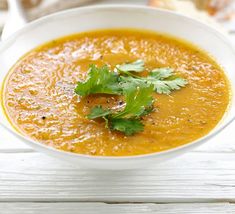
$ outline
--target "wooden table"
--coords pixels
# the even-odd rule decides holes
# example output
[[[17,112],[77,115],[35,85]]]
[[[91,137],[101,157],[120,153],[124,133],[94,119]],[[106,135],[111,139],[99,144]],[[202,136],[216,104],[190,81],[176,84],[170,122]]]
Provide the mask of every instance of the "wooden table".
[[[205,214],[210,213],[216,214],[235,213],[235,122],[224,131],[205,145],[176,159],[144,169],[124,171],[90,171],[50,157],[35,151],[20,142],[2,129],[0,129],[0,214],[32,214],[51,213],[55,214],[102,213],[125,213],[132,214],[130,213],[187,214]],[[235,42],[235,36],[231,35],[231,39]]]

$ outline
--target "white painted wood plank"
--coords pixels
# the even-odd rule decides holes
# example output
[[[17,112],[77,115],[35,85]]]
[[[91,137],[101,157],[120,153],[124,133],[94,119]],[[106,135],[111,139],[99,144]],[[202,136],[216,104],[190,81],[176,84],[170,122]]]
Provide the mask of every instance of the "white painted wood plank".
[[[148,169],[121,171],[96,171],[81,169],[77,166],[73,166],[60,160],[54,159],[42,154],[35,153],[10,154],[0,154],[0,201],[5,202],[46,201],[65,201],[116,202],[155,202],[159,203],[174,202],[217,202],[222,201],[231,202],[235,202],[235,155],[230,153],[224,154],[219,153],[215,154],[207,153],[191,153],[169,162],[157,165]]]
[[[0,209],[3,214],[40,214],[44,213],[53,214],[95,214],[99,213],[106,214],[104,213],[115,214],[151,214],[155,213],[162,214],[230,214],[235,213],[235,205],[227,203],[207,203],[197,204],[199,203],[191,204],[192,203],[186,204],[116,204],[94,203],[0,203]]]

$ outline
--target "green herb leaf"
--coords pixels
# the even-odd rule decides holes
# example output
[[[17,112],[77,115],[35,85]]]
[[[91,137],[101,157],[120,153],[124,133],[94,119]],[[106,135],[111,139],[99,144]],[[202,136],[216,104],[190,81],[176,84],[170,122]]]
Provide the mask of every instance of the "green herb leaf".
[[[143,131],[143,125],[141,121],[140,122],[140,117],[145,115],[152,111],[152,107],[153,99],[151,95],[153,91],[153,85],[140,85],[136,88],[130,86],[124,90],[124,95],[126,104],[125,108],[121,111],[116,113],[109,110],[104,109],[100,106],[97,106],[92,109],[90,114],[86,116],[91,119],[103,118],[106,123],[106,127],[110,127],[112,130],[116,130],[122,132],[126,135],[131,135],[141,131]]]
[[[110,122],[110,126],[112,130],[114,130],[122,132],[126,135],[129,136],[142,131],[144,130],[144,126],[140,119],[131,119],[120,118],[116,119],[111,119]]]
[[[110,114],[112,112],[108,109],[103,109],[102,106],[94,106],[96,107],[92,108],[90,114],[87,115],[87,118],[90,119],[94,119],[102,117],[104,117]]]
[[[157,68],[153,70],[152,70],[149,75],[149,76],[153,77],[157,80],[161,80],[169,77],[173,75],[173,69],[169,68]]]
[[[128,85],[133,85],[137,86],[140,84],[144,84],[153,85],[156,92],[160,94],[169,94],[174,90],[178,90],[182,87],[186,87],[184,86],[188,83],[187,82],[185,79],[178,77],[170,76],[169,70],[166,70],[166,74],[162,73],[162,71],[155,73],[156,72],[151,72],[149,76],[145,77],[140,77],[136,78],[131,76],[123,77],[125,76],[120,77],[120,79],[123,83],[121,84]],[[169,78],[164,78],[166,77],[171,77]]]
[[[132,63],[127,63],[119,65],[116,66],[117,70],[121,71],[122,72],[129,72],[133,71],[136,72],[140,72],[144,71],[145,67],[144,69],[144,61],[139,59],[139,60],[136,61]]]
[[[134,87],[134,85],[129,85],[129,87],[124,90],[123,94],[125,98],[126,105],[123,111],[120,112],[114,115],[113,114],[113,118],[129,118],[140,117],[144,112],[146,108],[147,107],[151,106],[153,102],[153,99],[151,95],[153,91],[153,85],[150,84],[148,85],[140,83],[137,87]]]
[[[85,82],[78,82],[76,87],[75,89],[75,93],[82,96],[86,96],[90,94],[104,93],[107,94],[121,94],[122,90],[118,82],[118,75],[113,72],[110,72],[107,66],[102,66],[104,67],[99,68],[94,65],[91,65],[88,74],[88,76]]]
[[[155,80],[150,80],[151,83],[154,84],[154,88],[157,93],[162,94],[167,94],[167,95],[171,93],[174,90],[178,90],[182,87],[184,87],[187,83],[186,79],[180,78],[179,77],[174,79],[169,80],[165,80],[159,81],[161,80],[153,81]]]

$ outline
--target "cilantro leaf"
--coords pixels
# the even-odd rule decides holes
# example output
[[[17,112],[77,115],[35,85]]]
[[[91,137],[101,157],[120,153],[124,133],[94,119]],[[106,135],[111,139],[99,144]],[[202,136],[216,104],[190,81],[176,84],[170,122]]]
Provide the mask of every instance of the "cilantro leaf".
[[[127,63],[119,65],[116,65],[116,69],[120,71],[126,73],[124,72],[129,72],[133,71],[136,72],[140,72],[144,71],[145,67],[144,69],[144,61],[140,59],[136,61],[131,63]]]
[[[140,120],[140,117],[145,115],[152,111],[152,107],[153,99],[151,95],[153,91],[153,85],[140,85],[136,88],[131,86],[125,89],[123,93],[125,98],[126,106],[122,111],[118,112],[114,112],[110,110],[104,109],[100,106],[97,106],[93,108],[87,118],[92,119],[103,118],[105,121],[106,127],[110,127],[111,130],[116,130],[122,132],[126,135],[131,135],[136,133],[142,131],[144,126]]]
[[[187,83],[187,81],[185,79],[181,78],[177,77],[179,78],[176,78],[168,80],[163,80],[161,81],[159,80],[155,81],[153,80],[149,81],[153,84],[154,84],[155,91],[160,94],[167,94],[167,95],[171,93],[174,90],[178,90],[182,87],[184,87]]]
[[[87,118],[90,119],[95,119],[100,117],[104,117],[110,114],[112,112],[108,109],[103,109],[102,106],[94,106],[96,107],[92,108],[90,114],[87,115]]]
[[[149,76],[145,77],[139,77],[137,78],[130,76],[125,77],[125,76],[120,77],[120,79],[123,83],[125,85],[133,85],[137,86],[140,84],[144,84],[153,85],[156,92],[160,94],[169,94],[174,90],[178,90],[182,87],[186,87],[184,86],[188,83],[187,82],[185,79],[178,77],[174,77],[171,72],[168,71],[170,70],[165,70],[166,73],[164,74],[163,70],[159,71],[152,71]],[[170,78],[165,78],[168,77]]]
[[[152,70],[149,75],[149,76],[153,77],[157,80],[161,80],[169,77],[173,75],[173,69],[169,68],[157,68],[153,70]]]
[[[104,66],[100,68],[96,67],[95,65],[91,65],[88,74],[88,76],[85,82],[78,82],[76,87],[74,91],[75,91],[75,93],[79,95],[84,96],[91,94],[103,93],[108,94],[121,94],[122,90],[118,82],[118,75],[113,72],[110,72],[107,66]]]
[[[159,68],[151,71],[149,75],[149,80],[153,85],[154,83],[155,90],[157,93],[164,94],[170,94],[170,92],[174,90],[178,90],[182,87],[184,87],[187,83],[188,82],[184,79],[179,77],[174,77],[173,70],[174,69],[168,68]],[[158,80],[160,81],[157,81]]]
[[[153,99],[151,95],[153,91],[153,86],[152,84],[148,85],[142,83],[135,87],[132,85],[129,86],[129,88],[126,88],[123,93],[123,94],[125,98],[126,105],[123,111],[120,112],[114,115],[113,118],[127,118],[140,117],[144,112],[146,108],[147,107],[151,106],[153,102]]]
[[[121,118],[115,119],[115,118],[110,120],[110,126],[112,130],[114,130],[122,132],[126,135],[129,136],[142,131],[144,130],[144,126],[140,119],[129,119]]]

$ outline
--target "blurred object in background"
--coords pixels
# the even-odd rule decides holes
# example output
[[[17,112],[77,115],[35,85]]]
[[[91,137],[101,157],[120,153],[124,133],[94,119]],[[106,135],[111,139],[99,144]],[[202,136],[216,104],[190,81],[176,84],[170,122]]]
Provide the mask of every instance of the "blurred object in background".
[[[195,0],[193,1],[197,4],[196,5],[199,9],[203,9],[207,10],[207,11],[210,15],[214,15],[225,8],[232,4],[233,1],[231,0]]]
[[[214,17],[219,20],[229,20],[233,18],[234,18],[235,12],[235,1],[233,0],[149,0],[149,5],[152,6],[157,7],[174,10],[178,10],[178,8],[183,7],[187,9],[192,10],[192,5],[190,6],[191,3],[194,3],[197,9],[207,12],[209,15]]]
[[[100,1],[98,0],[42,0],[41,4],[34,8],[28,11],[28,16],[29,20],[32,20],[49,14],[55,12],[66,9],[89,5],[92,3],[96,3]],[[27,0],[29,1],[31,0]]]
[[[32,8],[39,5],[43,0],[21,0],[25,8]],[[0,0],[0,9],[7,9],[7,0]]]
[[[32,8],[37,6],[43,1],[41,0],[21,0],[25,8]]]
[[[210,15],[215,17],[217,20],[222,21],[229,21],[229,20],[234,18],[235,14],[235,1],[233,0],[194,0],[196,4],[199,9],[203,9],[207,11]]]
[[[194,12],[197,10],[201,10],[206,12],[210,15],[214,17],[219,20],[228,20],[233,18],[235,11],[235,0],[152,0],[146,1],[148,0],[143,0],[143,4],[147,3],[151,6],[173,10],[179,11],[188,14],[193,11]],[[101,2],[110,3],[125,3],[125,1],[111,0],[101,1],[103,0],[18,0],[23,2],[24,7],[28,9],[27,11],[29,19],[32,20],[51,13],[61,10],[85,5],[94,4]],[[0,0],[0,9],[7,9],[7,0]],[[130,4],[131,2],[135,3],[136,0],[126,1]]]
[[[17,1],[22,1],[23,5],[26,10],[26,16],[29,21],[33,20],[48,14],[62,10],[70,8],[73,8],[77,7],[91,4],[92,3],[96,4],[95,3],[99,2],[99,0],[19,0]],[[7,0],[0,0],[0,31],[1,31],[7,17]]]
[[[84,5],[89,3],[99,1],[97,0],[18,0],[21,1],[25,8],[27,9],[31,9],[37,7],[45,9],[51,11],[51,10],[54,11],[69,8]],[[0,0],[0,9],[7,9],[7,0]],[[52,9],[47,9],[50,8]]]
[[[218,25],[212,17],[208,15],[208,13],[204,10],[199,10],[196,6],[194,0],[190,1],[191,0],[149,0],[148,2],[149,6],[164,9],[176,11],[185,15],[195,18],[207,23],[215,27],[220,30],[221,30],[221,26]],[[203,0],[205,1],[207,0]]]
[[[148,4],[151,6],[165,9],[174,10],[189,16],[196,18],[214,25],[215,27],[215,21],[219,22],[228,30],[226,31],[231,31],[235,32],[235,0],[149,0]]]
[[[161,8],[176,11],[185,15],[187,15],[205,22],[214,26],[218,28],[222,28],[215,22],[220,22],[227,30],[235,32],[235,0],[18,0],[21,1],[26,9],[27,15],[28,20],[33,20],[48,14],[62,10],[75,7],[105,3],[108,4],[112,3],[119,4],[140,4],[145,5],[147,4],[153,7]],[[1,29],[6,19],[7,7],[7,0],[0,0],[0,29]]]
[[[179,12],[191,14],[191,12],[198,12],[198,11],[195,6],[193,2],[189,0],[149,0],[148,4],[153,7],[165,9],[178,11]]]

